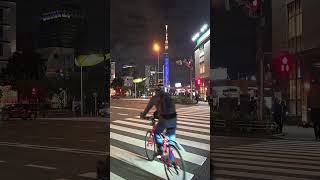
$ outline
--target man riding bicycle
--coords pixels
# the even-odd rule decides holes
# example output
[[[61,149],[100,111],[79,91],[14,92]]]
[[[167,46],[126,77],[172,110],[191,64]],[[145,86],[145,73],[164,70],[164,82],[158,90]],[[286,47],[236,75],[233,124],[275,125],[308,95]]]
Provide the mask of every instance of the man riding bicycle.
[[[176,129],[176,125],[177,117],[175,105],[172,101],[169,94],[163,91],[163,87],[162,85],[158,85],[156,89],[156,94],[150,100],[144,111],[139,115],[142,119],[146,117],[146,115],[150,110],[153,106],[155,106],[157,110],[154,114],[155,117],[159,119],[157,126],[156,124],[155,133],[155,138],[158,150],[156,155],[162,155],[163,153],[163,149],[161,148],[163,144],[163,139],[161,138],[161,134],[166,128],[167,136],[168,134],[168,139],[170,143],[174,142],[176,137],[175,133]]]

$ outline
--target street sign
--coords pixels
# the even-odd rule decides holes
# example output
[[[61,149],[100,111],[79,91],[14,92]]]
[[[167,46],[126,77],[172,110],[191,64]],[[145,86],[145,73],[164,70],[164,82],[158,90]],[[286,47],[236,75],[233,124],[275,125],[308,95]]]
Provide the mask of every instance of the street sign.
[[[290,53],[286,52],[282,52],[281,51],[274,61],[274,68],[277,73],[284,76],[288,76],[292,71],[294,62],[294,58]]]

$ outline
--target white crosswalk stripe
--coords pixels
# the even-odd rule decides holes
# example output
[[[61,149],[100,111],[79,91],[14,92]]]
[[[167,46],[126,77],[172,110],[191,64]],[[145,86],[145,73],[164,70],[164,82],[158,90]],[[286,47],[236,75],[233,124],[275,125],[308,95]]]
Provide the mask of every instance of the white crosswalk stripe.
[[[160,161],[147,161],[145,157],[145,144],[144,139],[147,130],[151,128],[150,121],[141,119],[137,116],[132,117],[128,116],[118,117],[113,119],[110,125],[110,140],[111,138],[110,155],[112,158],[120,163],[124,163],[129,165],[134,169],[145,172],[146,176],[159,177],[157,178],[167,179],[163,165]],[[192,179],[196,177],[198,178],[202,176],[201,174],[196,174],[198,171],[208,159],[210,150],[210,126],[209,107],[203,106],[201,107],[197,106],[193,106],[185,109],[177,109],[178,117],[176,134],[177,136],[176,141],[180,143],[187,152],[181,152],[184,160],[187,171],[187,179]],[[113,167],[110,174],[111,179],[131,179],[130,173],[134,172],[127,171],[124,173],[120,169],[117,173],[117,168]]]
[[[226,178],[235,179],[247,179],[251,178],[264,179],[292,179],[296,180],[309,179],[320,179],[320,142],[283,140],[272,140],[246,145],[241,145],[214,149],[211,155],[214,167],[214,175],[217,180]]]

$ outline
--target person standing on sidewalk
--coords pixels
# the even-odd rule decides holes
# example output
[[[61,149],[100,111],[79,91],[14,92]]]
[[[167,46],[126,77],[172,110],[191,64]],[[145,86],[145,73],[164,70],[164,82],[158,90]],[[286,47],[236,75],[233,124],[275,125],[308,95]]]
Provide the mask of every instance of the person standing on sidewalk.
[[[281,119],[282,113],[282,108],[280,103],[278,99],[276,97],[273,107],[273,116],[274,120],[277,125],[277,129],[276,129],[278,133],[282,133],[282,117]]]
[[[311,89],[310,89],[308,101],[309,101],[309,109],[311,110],[310,115],[311,121],[312,121],[316,140],[320,140],[320,96],[319,92],[320,88],[320,85],[313,85]]]

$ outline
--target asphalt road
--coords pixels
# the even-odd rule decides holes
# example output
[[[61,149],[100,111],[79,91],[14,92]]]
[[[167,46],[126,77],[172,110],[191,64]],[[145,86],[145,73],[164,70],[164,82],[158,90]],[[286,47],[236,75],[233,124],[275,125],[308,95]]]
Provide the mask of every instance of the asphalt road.
[[[92,122],[89,120],[76,121],[68,120],[42,120],[26,121],[18,119],[3,122],[0,128],[0,179],[9,180],[34,179],[63,180],[73,179],[86,180],[96,178],[96,165],[97,161],[106,159],[106,146],[108,138],[105,128],[105,123],[102,119]]]
[[[142,112],[148,101],[138,100],[113,100],[111,108],[111,119],[110,132],[111,144],[110,149],[111,179],[164,179],[166,178],[163,166],[159,161],[150,161],[145,160],[144,137],[147,129],[151,128],[148,122],[145,121],[138,118],[140,112]],[[178,118],[177,137],[177,141],[185,148],[186,152],[183,156],[188,174],[189,179],[210,179],[210,131],[209,108],[207,104],[186,106],[177,105]],[[155,112],[153,108],[150,112]]]

